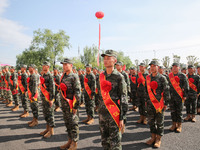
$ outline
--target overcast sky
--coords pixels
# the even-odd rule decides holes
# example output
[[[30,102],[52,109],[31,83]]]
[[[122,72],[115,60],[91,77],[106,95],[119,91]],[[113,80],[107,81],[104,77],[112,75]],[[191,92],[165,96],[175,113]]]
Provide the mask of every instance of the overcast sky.
[[[78,48],[79,46],[82,53],[85,46],[98,45],[98,21],[95,16],[95,11],[103,11],[105,15],[101,22],[101,49],[113,49],[117,51],[122,51],[131,58],[134,64],[134,59],[139,59],[141,61],[145,59],[151,59],[155,57],[161,59],[165,56],[180,55],[181,57],[181,62],[186,63],[186,56],[191,55],[200,56],[200,1],[198,0],[114,0],[0,0],[0,62],[15,65],[16,61],[16,55],[20,54],[24,49],[29,47],[33,34],[34,30],[47,28],[55,32],[61,29],[65,31],[70,37],[71,49],[65,51],[65,56],[70,57],[78,56]]]

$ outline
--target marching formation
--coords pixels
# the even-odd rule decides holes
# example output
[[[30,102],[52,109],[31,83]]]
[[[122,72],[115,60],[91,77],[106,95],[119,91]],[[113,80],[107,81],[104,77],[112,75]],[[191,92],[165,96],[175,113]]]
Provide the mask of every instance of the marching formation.
[[[85,65],[85,70],[80,69],[76,70],[71,59],[67,58],[60,62],[63,66],[63,71],[61,72],[56,68],[50,73],[50,62],[44,62],[40,74],[34,64],[27,66],[21,64],[21,70],[16,72],[14,67],[4,66],[0,72],[0,99],[8,107],[12,107],[12,111],[19,111],[20,99],[24,112],[19,116],[22,118],[29,117],[32,111],[32,120],[27,124],[30,128],[38,125],[39,109],[41,102],[44,118],[46,122],[46,129],[39,134],[45,138],[49,138],[54,135],[55,123],[54,112],[62,110],[64,123],[66,127],[66,131],[68,136],[68,140],[64,145],[60,146],[60,149],[76,150],[79,137],[79,120],[78,109],[85,106],[87,118],[81,121],[88,125],[92,125],[94,121],[95,112],[97,112],[99,119],[99,125],[101,136],[101,142],[103,149],[107,149],[118,150],[122,149],[121,141],[122,135],[125,131],[127,120],[127,111],[138,111],[139,117],[137,123],[140,124],[149,125],[151,137],[146,143],[157,148],[161,147],[161,139],[164,134],[164,112],[168,108],[171,112],[172,125],[169,130],[171,131],[182,132],[182,122],[187,121],[196,122],[195,114],[200,113],[200,66],[195,70],[194,66],[190,65],[186,68],[180,68],[179,63],[173,63],[170,70],[166,70],[161,66],[159,66],[157,61],[151,61],[149,65],[149,70],[147,71],[144,63],[140,63],[138,71],[134,66],[127,70],[123,70],[123,63],[117,60],[117,53],[113,50],[108,50],[102,55],[104,62],[105,71],[101,71],[89,64]],[[185,105],[187,117],[183,119],[182,111]],[[128,110],[128,103],[132,103],[132,107]]]

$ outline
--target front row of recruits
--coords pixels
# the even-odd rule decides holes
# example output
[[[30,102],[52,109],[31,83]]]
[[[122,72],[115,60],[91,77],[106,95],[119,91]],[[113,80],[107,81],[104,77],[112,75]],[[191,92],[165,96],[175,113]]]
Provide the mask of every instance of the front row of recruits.
[[[86,65],[86,75],[83,75],[79,69],[78,75],[73,72],[73,61],[67,58],[61,63],[63,66],[63,73],[60,78],[54,69],[54,78],[49,71],[50,63],[44,62],[41,76],[37,75],[35,65],[29,65],[30,76],[26,75],[26,65],[21,66],[21,74],[18,78],[13,67],[8,72],[8,67],[5,68],[1,77],[1,97],[8,106],[12,106],[12,97],[15,103],[15,107],[11,110],[15,111],[19,109],[18,90],[20,94],[24,111],[21,117],[25,117],[29,116],[28,109],[28,100],[29,98],[33,116],[33,120],[27,124],[31,127],[38,125],[38,100],[41,99],[42,103],[43,113],[46,123],[46,128],[41,134],[46,138],[51,137],[54,133],[55,121],[54,117],[55,103],[56,105],[56,111],[59,107],[59,97],[60,95],[61,105],[64,120],[68,135],[68,139],[67,143],[61,146],[60,149],[68,149],[72,150],[77,149],[77,142],[79,139],[79,130],[78,121],[79,123],[78,110],[79,106],[82,105],[84,96],[86,109],[87,117],[83,122],[90,125],[94,123],[94,111],[98,110],[101,138],[101,142],[104,149],[122,149],[121,144],[121,137],[125,130],[126,118],[126,114],[128,110],[128,101],[127,96],[130,96],[133,106],[131,110],[139,109],[140,118],[137,123],[149,124],[151,134],[151,138],[146,143],[158,148],[161,144],[161,138],[164,133],[164,113],[168,105],[171,112],[172,124],[171,131],[176,131],[180,133],[182,130],[182,115],[183,105],[185,102],[187,115],[185,120],[195,122],[196,106],[200,88],[200,81],[199,76],[194,74],[194,68],[190,64],[188,67],[188,75],[179,72],[180,68],[178,63],[173,63],[171,71],[168,75],[163,74],[163,68],[159,67],[157,61],[151,61],[150,65],[150,74],[145,73],[145,67],[143,63],[139,65],[140,70],[137,75],[135,68],[131,67],[129,76],[122,68],[123,64],[117,61],[117,53],[112,50],[107,50],[104,54],[100,55],[104,58],[104,64],[105,70],[98,75],[95,69],[91,72],[91,65]],[[94,104],[97,106],[94,110]]]

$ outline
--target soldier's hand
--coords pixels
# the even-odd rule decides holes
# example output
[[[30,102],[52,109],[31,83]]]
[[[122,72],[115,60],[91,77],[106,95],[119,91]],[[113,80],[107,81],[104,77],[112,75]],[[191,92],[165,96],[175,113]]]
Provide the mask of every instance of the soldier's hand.
[[[52,101],[49,101],[49,104],[51,108],[53,104],[53,99]]]
[[[73,114],[75,115],[77,113],[77,109],[73,109]]]
[[[94,96],[91,96],[91,100],[93,100]]]
[[[184,102],[186,99],[186,97],[183,97]]]
[[[164,105],[164,111],[166,111],[167,107],[167,105]]]
[[[145,102],[145,107],[147,107],[147,102]]]
[[[121,130],[124,125],[124,121],[122,120],[121,120],[120,119],[119,126]]]

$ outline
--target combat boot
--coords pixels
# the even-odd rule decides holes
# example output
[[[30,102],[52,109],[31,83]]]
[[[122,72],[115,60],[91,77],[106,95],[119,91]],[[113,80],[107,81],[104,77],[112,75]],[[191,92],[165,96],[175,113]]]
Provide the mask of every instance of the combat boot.
[[[147,119],[146,116],[143,116],[143,124],[146,125],[147,125],[148,121],[147,123]]]
[[[136,122],[138,123],[142,123],[144,117],[142,116],[144,115],[140,115],[140,119]]]
[[[84,123],[85,123],[89,121],[89,116],[86,117],[88,118],[82,121]]]
[[[50,138],[53,134],[54,136],[54,128],[53,127],[49,127],[49,128],[48,132],[44,135],[44,138]]]
[[[61,146],[60,147],[61,150],[69,149],[70,146],[72,142],[73,141],[69,138],[67,143]]]
[[[55,111],[55,112],[59,112],[61,110],[59,106],[56,106]]]
[[[177,127],[176,131],[179,133],[182,131],[182,123],[180,122],[176,123],[178,124]]]
[[[195,122],[196,122],[195,115],[192,115],[192,120],[190,121]]]
[[[77,150],[77,142],[73,141],[72,142],[69,149],[67,150]]]
[[[46,128],[43,132],[40,133],[40,135],[44,136],[49,130],[49,125],[47,123]]]
[[[176,122],[173,122],[173,123],[170,129],[168,130],[173,131],[176,129]]]
[[[34,116],[33,119],[33,120],[29,122],[28,121],[28,125],[32,124],[34,120]]]
[[[90,125],[94,123],[94,119],[90,117],[91,118],[87,121],[89,122],[85,122],[89,125]]]
[[[187,114],[187,116],[184,120],[184,121],[188,121],[192,119],[191,118],[190,114]]]
[[[22,118],[25,118],[29,116],[29,112],[25,111],[23,115],[19,116]]]
[[[161,142],[161,136],[160,135],[156,135],[156,138],[154,146],[156,148],[160,148]]]
[[[38,125],[38,121],[35,117],[33,121],[30,125],[29,123],[29,127],[33,127]]]
[[[95,112],[98,112],[98,106],[95,107]]]
[[[7,104],[5,103],[9,103],[9,100],[4,100],[2,103]]]
[[[151,145],[155,142],[156,138],[156,134],[152,133],[151,139],[146,142],[146,144]]]
[[[84,107],[84,103],[82,102],[80,105],[80,107]]]
[[[200,114],[200,108],[197,108],[197,114]]]
[[[10,110],[15,111],[19,110],[19,105],[15,105],[15,107]]]
[[[5,106],[9,107],[13,106],[13,102],[11,101]]]

